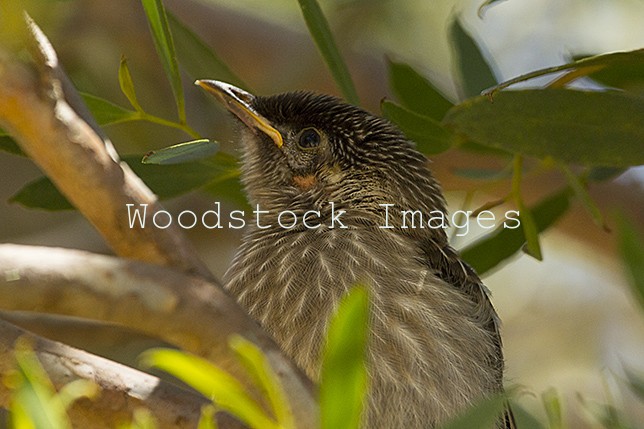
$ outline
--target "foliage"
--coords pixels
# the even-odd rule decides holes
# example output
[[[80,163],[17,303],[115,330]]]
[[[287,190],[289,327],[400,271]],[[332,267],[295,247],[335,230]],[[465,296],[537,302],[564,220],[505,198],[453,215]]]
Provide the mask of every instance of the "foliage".
[[[507,202],[514,204],[521,213],[521,227],[515,230],[499,227],[463,250],[462,255],[481,274],[493,269],[521,249],[540,260],[539,235],[567,212],[574,197],[580,200],[598,225],[605,227],[604,215],[586,191],[594,181],[607,180],[627,168],[644,163],[643,131],[644,99],[636,89],[643,86],[644,50],[599,55],[575,60],[560,66],[539,70],[503,83],[497,82],[490,60],[476,41],[455,18],[450,27],[462,98],[454,105],[435,85],[407,63],[388,60],[389,85],[399,101],[382,100],[381,113],[415,141],[419,150],[430,155],[452,150],[481,151],[493,155],[508,165],[510,191],[505,198],[485,205],[486,210]],[[177,121],[150,114],[140,103],[126,58],[122,58],[118,72],[119,85],[131,106],[127,108],[87,93],[82,97],[97,120],[103,126],[126,122],[143,121],[184,131],[189,141],[152,153],[123,158],[162,199],[205,188],[238,201],[242,192],[236,179],[239,174],[235,157],[218,151],[218,143],[205,139],[188,122],[180,66],[194,79],[210,73],[244,87],[248,87],[204,41],[165,9],[161,0],[142,0],[156,49],[170,84],[177,111]],[[147,363],[168,371],[213,400],[213,407],[205,408],[200,428],[215,428],[214,412],[227,410],[254,428],[296,427],[276,376],[256,347],[242,338],[232,338],[230,346],[236,351],[254,385],[266,394],[261,403],[250,397],[242,383],[206,361],[178,351],[152,350],[143,357]],[[324,361],[320,395],[322,427],[357,427],[368,383],[364,361],[367,298],[363,290],[357,289],[342,304],[330,327]],[[73,384],[56,393],[32,353],[25,348],[16,348],[16,372],[4,378],[13,387],[12,420],[13,427],[70,427],[64,411],[75,398],[93,395],[91,385]],[[345,98],[356,105],[359,99],[349,71],[336,45],[327,22],[316,0],[298,1],[312,37]],[[627,220],[619,221],[620,248],[633,282],[635,296],[644,303],[642,239]],[[45,177],[24,186],[11,200],[29,207],[56,210],[73,208]],[[553,192],[531,207],[524,202],[521,189],[527,173],[556,168],[570,186]],[[468,428],[484,420],[492,422],[507,398],[491,397],[444,426],[449,429]],[[592,404],[580,397],[578,401],[588,409],[592,418],[608,428],[627,428],[613,405]],[[565,428],[561,400],[554,390],[541,395],[549,428]],[[536,77],[564,72],[546,87],[505,91],[510,86]],[[569,85],[579,78],[590,78],[611,88],[603,91],[581,91]],[[129,427],[135,428],[154,427],[153,418],[141,410]],[[0,150],[25,156],[10,138],[0,133]],[[636,393],[642,395],[642,376],[629,373],[626,380]],[[532,427],[547,427],[520,410],[518,417]],[[481,7],[481,12],[500,0],[488,0]],[[506,180],[496,172],[488,181]],[[463,170],[460,174],[472,177],[472,172]],[[534,161],[526,168],[526,158]]]

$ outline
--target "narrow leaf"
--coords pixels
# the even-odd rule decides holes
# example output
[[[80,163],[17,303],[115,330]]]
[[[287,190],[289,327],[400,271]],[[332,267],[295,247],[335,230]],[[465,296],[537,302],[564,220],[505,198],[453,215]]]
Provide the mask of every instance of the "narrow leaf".
[[[217,429],[218,425],[215,417],[216,409],[213,405],[209,404],[202,407],[201,414],[197,429]]]
[[[587,185],[578,177],[565,165],[560,166],[567,178],[569,186],[571,187],[582,204],[593,220],[595,224],[602,228],[609,233],[610,230],[607,225],[604,217],[599,208],[590,195],[587,188]]]
[[[622,215],[617,217],[618,223],[618,243],[620,252],[628,274],[631,280],[632,290],[634,296],[639,303],[642,309],[644,309],[644,238],[641,233],[629,219]]]
[[[165,148],[156,151],[152,151],[144,156],[142,160],[142,164],[152,164],[163,165],[178,164],[200,160],[215,155],[219,150],[219,143],[206,139],[201,139],[182,143]]]
[[[0,135],[0,150],[5,151],[12,154],[25,157],[26,155],[13,139],[7,135]]]
[[[182,84],[177,61],[173,39],[169,28],[167,16],[163,5],[162,0],[141,0],[143,6],[149,23],[153,38],[154,44],[172,89],[177,107],[180,122],[186,123],[185,103]]]
[[[504,0],[486,0],[485,2],[481,4],[478,10],[478,17],[482,19],[484,14],[487,9],[495,3],[499,2],[500,1],[506,1]]]
[[[582,58],[575,58],[578,62],[589,61],[597,63],[600,61],[603,66],[588,75],[588,77],[604,85],[642,94],[644,91],[644,48],[636,51],[615,53],[606,55]]]
[[[624,68],[628,69],[627,75],[634,74],[636,82],[641,82],[642,75],[637,75],[644,61],[644,48],[638,50],[625,52],[618,52],[583,58],[577,60],[566,64],[542,69],[525,74],[501,83],[485,91],[485,95],[492,97],[498,92],[512,85],[546,75],[570,70],[583,69],[586,73],[578,73],[577,78],[588,75],[595,76],[613,72],[609,70],[613,67],[617,68],[617,76],[622,75],[621,79],[608,79],[612,82],[604,82],[612,86],[621,87],[625,87],[623,80]]]
[[[551,388],[542,393],[541,398],[547,417],[549,424],[550,429],[563,429],[563,415],[560,396],[554,388]]]
[[[540,158],[550,157],[567,163],[597,166],[622,167],[644,164],[644,127],[641,120],[644,115],[644,99],[612,91],[596,92],[561,89],[545,89],[541,90],[507,91],[498,93],[492,102],[486,97],[476,97],[453,108],[445,115],[444,124],[451,130],[483,145]]]
[[[389,82],[391,87],[398,98],[404,106],[413,111],[431,118],[438,121],[442,120],[446,112],[453,106],[428,80],[407,64],[388,60]]]
[[[474,39],[464,30],[459,20],[455,19],[451,26],[451,41],[453,46],[456,65],[457,73],[461,80],[461,95],[463,99],[473,97],[479,95],[484,90],[498,84],[491,68]]]
[[[175,17],[172,13],[168,13],[167,16],[179,61],[190,76],[194,79],[204,78],[206,77],[228,82],[237,86],[248,89],[248,87],[204,41],[194,32]]]
[[[260,391],[264,392],[280,427],[284,429],[291,429],[295,427],[293,416],[289,406],[287,398],[279,381],[269,364],[266,358],[257,346],[240,336],[236,335],[230,339],[230,347],[234,350],[248,372],[255,382]]]
[[[644,373],[639,372],[626,368],[625,370],[629,386],[633,392],[640,398],[640,400],[644,401]]]
[[[323,358],[320,387],[321,429],[328,429],[344,428],[349,429],[359,428],[363,408],[365,404],[367,387],[367,374],[365,365],[368,325],[368,298],[366,290],[361,287],[355,287],[341,302],[337,312],[330,322]]]
[[[88,108],[98,123],[98,124],[102,126],[141,119],[139,112],[126,109],[102,98],[90,94],[82,93],[81,95]]]
[[[120,62],[119,71],[118,73],[119,83],[121,90],[128,100],[132,106],[137,111],[144,111],[138,101],[135,91],[134,85],[128,65],[125,56],[122,56]]]
[[[276,424],[248,394],[243,386],[239,381],[223,370],[203,359],[187,353],[171,349],[152,349],[144,353],[141,358],[144,365],[158,368],[180,379],[213,401],[218,407],[230,413],[252,428],[257,429],[279,429]]]
[[[359,105],[359,99],[354,85],[346,65],[336,45],[332,35],[327,21],[317,1],[318,0],[298,0],[301,9],[307,26],[312,37],[317,47],[324,59],[331,72],[334,79],[348,102],[355,105]]]
[[[489,234],[469,245],[460,252],[462,257],[481,275],[493,268],[506,259],[510,257],[524,245],[525,239],[522,225],[515,229],[507,228],[502,225]],[[542,232],[553,224],[567,211],[570,202],[571,190],[567,188],[544,199],[536,206],[530,208],[538,233]],[[516,226],[516,221],[505,220],[506,226],[512,227]]]
[[[405,133],[407,137],[415,142],[419,151],[429,154],[434,154],[442,152],[450,148],[453,141],[453,136],[438,122],[429,117],[420,115],[392,102],[384,99],[381,104],[381,109],[385,117],[394,123]]]
[[[170,165],[141,164],[142,155],[129,156],[122,158],[142,180],[162,199],[174,197],[209,184],[229,178],[236,178],[239,173],[230,155],[226,155],[220,152],[209,162],[194,162]],[[28,184],[10,198],[11,202],[18,203],[26,207],[56,211],[75,209],[58,190],[48,178],[42,177]],[[236,191],[241,194],[241,190]]]

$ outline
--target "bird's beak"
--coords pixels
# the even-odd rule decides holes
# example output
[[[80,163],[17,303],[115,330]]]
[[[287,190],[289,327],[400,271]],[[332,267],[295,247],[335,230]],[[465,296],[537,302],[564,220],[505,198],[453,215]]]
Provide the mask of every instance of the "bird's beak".
[[[270,137],[278,148],[282,148],[283,140],[281,133],[271,125],[269,121],[256,111],[252,106],[252,102],[255,96],[241,89],[229,84],[220,81],[212,80],[196,80],[195,84],[206,90],[217,98],[230,112],[234,114],[246,125],[250,128],[254,128],[258,129]]]

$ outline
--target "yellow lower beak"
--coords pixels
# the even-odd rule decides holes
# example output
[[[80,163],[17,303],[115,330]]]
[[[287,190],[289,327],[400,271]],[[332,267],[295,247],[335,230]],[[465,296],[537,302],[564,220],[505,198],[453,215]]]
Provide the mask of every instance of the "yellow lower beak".
[[[206,90],[217,98],[228,110],[234,114],[245,124],[249,127],[258,129],[270,137],[279,149],[283,144],[283,139],[281,133],[271,125],[269,121],[256,111],[252,106],[252,102],[255,96],[237,87],[220,81],[212,80],[197,80],[195,84]]]

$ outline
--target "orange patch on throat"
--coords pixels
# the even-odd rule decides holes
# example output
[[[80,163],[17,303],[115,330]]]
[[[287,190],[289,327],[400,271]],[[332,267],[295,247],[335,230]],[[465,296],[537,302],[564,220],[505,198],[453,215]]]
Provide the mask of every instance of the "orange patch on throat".
[[[293,181],[296,186],[303,190],[305,190],[309,189],[315,185],[316,183],[316,179],[314,175],[307,175],[305,176],[293,176]]]

